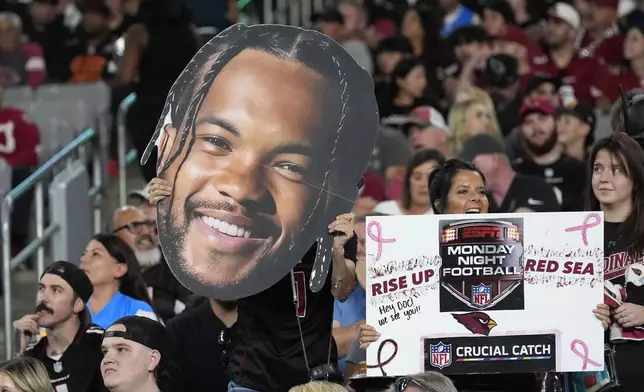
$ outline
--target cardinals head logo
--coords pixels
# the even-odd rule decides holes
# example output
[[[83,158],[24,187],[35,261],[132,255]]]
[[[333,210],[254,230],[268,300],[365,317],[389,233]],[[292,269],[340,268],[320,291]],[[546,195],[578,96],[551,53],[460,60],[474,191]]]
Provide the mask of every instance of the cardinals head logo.
[[[628,268],[626,272],[626,282],[634,285],[640,287],[644,285],[644,263],[634,263],[636,264],[631,264]]]
[[[454,314],[453,312],[452,316],[461,324],[474,334],[478,334],[488,336],[492,328],[498,324],[494,320],[489,317],[486,313],[480,312],[469,312],[471,313]]]

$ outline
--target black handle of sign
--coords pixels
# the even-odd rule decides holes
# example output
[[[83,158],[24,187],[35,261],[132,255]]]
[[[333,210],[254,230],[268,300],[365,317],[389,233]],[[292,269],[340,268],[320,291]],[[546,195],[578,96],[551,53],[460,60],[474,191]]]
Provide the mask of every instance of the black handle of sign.
[[[370,369],[379,368],[381,372],[383,377],[387,377],[387,373],[385,371],[383,367],[391,363],[396,356],[398,352],[398,345],[396,341],[392,339],[384,339],[380,344],[378,348],[377,355],[377,359],[378,363],[375,365],[367,365],[366,367]],[[384,347],[390,343],[394,348],[393,352],[389,358],[383,361],[382,358],[382,354]]]

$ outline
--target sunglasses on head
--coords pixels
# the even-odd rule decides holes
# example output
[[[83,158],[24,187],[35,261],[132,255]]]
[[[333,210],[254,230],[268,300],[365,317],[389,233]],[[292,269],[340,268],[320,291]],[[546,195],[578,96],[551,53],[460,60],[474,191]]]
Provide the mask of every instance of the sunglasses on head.
[[[396,379],[394,383],[394,387],[396,392],[403,392],[410,384],[416,386],[422,390],[423,388],[417,381],[412,378],[408,377],[401,377]]]

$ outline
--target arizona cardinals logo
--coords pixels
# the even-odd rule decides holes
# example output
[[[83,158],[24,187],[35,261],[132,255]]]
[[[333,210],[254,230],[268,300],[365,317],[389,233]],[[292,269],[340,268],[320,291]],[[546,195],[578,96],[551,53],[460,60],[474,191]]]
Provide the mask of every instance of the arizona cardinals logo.
[[[489,317],[486,313],[480,312],[471,312],[469,313],[456,314],[452,313],[452,315],[457,321],[468,329],[471,333],[478,334],[488,336],[492,328],[498,324],[494,320]]]

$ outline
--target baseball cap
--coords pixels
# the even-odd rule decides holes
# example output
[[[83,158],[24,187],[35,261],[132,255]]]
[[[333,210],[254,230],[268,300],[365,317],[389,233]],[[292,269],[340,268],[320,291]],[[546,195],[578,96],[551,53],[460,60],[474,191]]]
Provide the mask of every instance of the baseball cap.
[[[373,24],[374,31],[380,35],[386,37],[393,36],[396,32],[396,25],[392,20],[384,18],[376,20]]]
[[[384,38],[379,44],[376,50],[377,53],[390,52],[397,52],[405,54],[413,54],[413,48],[410,42],[406,37],[402,36],[389,36],[391,37]]]
[[[151,349],[159,351],[163,355],[167,353],[166,336],[166,331],[164,326],[157,321],[146,317],[136,316],[125,316],[115,321],[109,326],[120,325],[125,326],[125,331],[106,330],[103,335],[103,339],[113,337],[118,337],[138,343]]]
[[[58,276],[65,280],[84,303],[85,305],[84,309],[78,315],[80,320],[83,325],[87,325],[91,323],[91,316],[87,308],[88,302],[93,292],[93,286],[85,271],[82,270],[74,264],[64,261],[58,261],[47,266],[40,278],[42,278],[46,274],[50,274]]]
[[[565,22],[574,29],[579,29],[581,21],[579,13],[570,5],[566,3],[558,2],[549,9],[548,13],[551,17],[559,19]]]
[[[552,83],[557,91],[561,87],[561,83],[560,78],[554,77],[547,75],[540,74],[532,77],[527,81],[525,88],[525,95],[529,95],[540,86],[544,83]]]
[[[93,292],[93,286],[87,274],[76,265],[66,261],[58,261],[47,266],[40,278],[47,274],[57,275],[67,282],[78,296],[86,303],[88,302]]]
[[[337,23],[344,24],[344,19],[342,14],[336,9],[331,8],[319,13],[317,13],[312,15],[311,20],[312,23],[325,22],[333,22]]]
[[[128,197],[135,198],[139,198],[144,200],[149,201],[149,184],[143,188],[143,189],[131,191],[128,195]]]
[[[565,115],[569,115],[573,116],[577,118],[581,121],[589,125],[591,130],[590,129],[591,134],[594,130],[596,122],[596,117],[595,113],[593,109],[590,105],[583,103],[579,103],[573,107],[568,107],[560,108],[557,112],[557,116]]]
[[[485,77],[486,84],[492,87],[496,87],[503,88],[507,87],[519,79],[518,70],[518,61],[515,57],[505,54],[496,54],[489,57],[486,62]]]
[[[423,128],[425,127],[432,126],[449,133],[449,129],[443,116],[443,115],[434,108],[430,106],[418,106],[412,110],[411,114],[404,121],[402,125],[402,130],[405,135],[407,135],[412,125]]]
[[[529,114],[537,112],[540,113],[552,115],[556,115],[555,110],[550,101],[544,99],[536,98],[529,98],[524,101],[519,112],[519,120],[523,121],[524,117]]]
[[[479,155],[500,154],[507,155],[506,149],[499,139],[488,133],[481,133],[472,136],[463,143],[459,157],[461,159],[468,162],[471,162]]]

